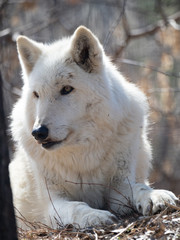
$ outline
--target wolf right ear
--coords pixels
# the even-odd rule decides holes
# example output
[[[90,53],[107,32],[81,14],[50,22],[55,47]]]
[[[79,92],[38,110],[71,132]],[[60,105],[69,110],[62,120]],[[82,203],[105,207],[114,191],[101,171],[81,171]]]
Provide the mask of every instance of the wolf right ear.
[[[17,46],[20,62],[22,67],[26,72],[28,74],[31,72],[35,64],[42,52],[41,47],[42,44],[40,43],[38,43],[24,36],[19,36],[17,40]]]
[[[101,65],[102,61],[103,50],[102,46],[97,38],[90,30],[83,26],[80,26],[75,32],[72,37],[72,41],[71,50],[74,61],[83,69],[87,72],[97,72],[99,69]]]

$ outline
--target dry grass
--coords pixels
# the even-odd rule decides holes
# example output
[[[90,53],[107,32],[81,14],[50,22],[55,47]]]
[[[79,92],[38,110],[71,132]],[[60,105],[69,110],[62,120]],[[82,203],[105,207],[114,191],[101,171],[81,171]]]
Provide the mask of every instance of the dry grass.
[[[59,227],[59,229],[53,229],[47,226],[40,223],[31,223],[24,220],[27,225],[31,227],[31,230],[25,231],[22,229],[18,229],[18,233],[19,239],[23,240],[28,239],[34,239],[38,240],[43,239],[57,239],[68,240],[72,239],[76,240],[81,239],[109,239],[113,240],[118,239],[172,239],[180,239],[180,207],[167,204],[166,209],[160,213],[150,217],[140,216],[134,213],[133,215],[120,220],[118,224],[107,226],[92,228],[81,229],[73,225],[69,225],[65,227]]]

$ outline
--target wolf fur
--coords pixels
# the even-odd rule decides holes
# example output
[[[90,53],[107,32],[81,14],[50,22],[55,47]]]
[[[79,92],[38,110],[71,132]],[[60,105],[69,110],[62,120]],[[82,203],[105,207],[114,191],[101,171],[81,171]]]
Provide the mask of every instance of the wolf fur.
[[[63,225],[75,223],[82,227],[104,224],[110,224],[117,220],[117,216],[131,213],[132,207],[144,215],[154,214],[165,207],[165,201],[175,205],[177,198],[172,192],[164,190],[154,190],[148,185],[147,180],[152,158],[150,143],[147,136],[148,118],[149,107],[145,95],[133,84],[127,81],[113,65],[105,54],[102,46],[97,38],[90,30],[81,25],[70,38],[65,38],[49,45],[36,42],[24,36],[20,36],[17,41],[18,54],[23,74],[24,85],[22,91],[22,95],[14,107],[12,114],[12,123],[11,128],[16,147],[14,158],[9,167],[15,209],[17,216],[22,216],[29,221],[39,221],[48,225],[58,226],[58,222]],[[41,136],[33,136],[43,125],[49,133],[44,140]],[[18,225],[24,227],[23,222],[17,217]]]

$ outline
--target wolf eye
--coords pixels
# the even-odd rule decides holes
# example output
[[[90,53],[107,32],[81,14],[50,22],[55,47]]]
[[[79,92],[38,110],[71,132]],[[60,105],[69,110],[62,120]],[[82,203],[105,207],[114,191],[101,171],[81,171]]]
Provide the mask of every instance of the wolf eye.
[[[61,95],[66,95],[73,91],[74,88],[72,86],[68,85],[66,86],[64,86],[61,90],[61,92],[60,90]]]
[[[34,90],[33,94],[35,98],[39,98],[39,96],[37,92],[35,91]]]

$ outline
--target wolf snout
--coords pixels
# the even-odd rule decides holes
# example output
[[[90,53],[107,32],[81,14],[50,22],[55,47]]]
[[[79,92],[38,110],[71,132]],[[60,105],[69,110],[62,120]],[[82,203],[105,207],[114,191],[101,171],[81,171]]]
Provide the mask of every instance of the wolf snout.
[[[37,128],[32,131],[32,134],[36,140],[41,140],[39,141],[45,140],[48,136],[48,132],[49,132],[48,128],[44,125],[41,126]]]

